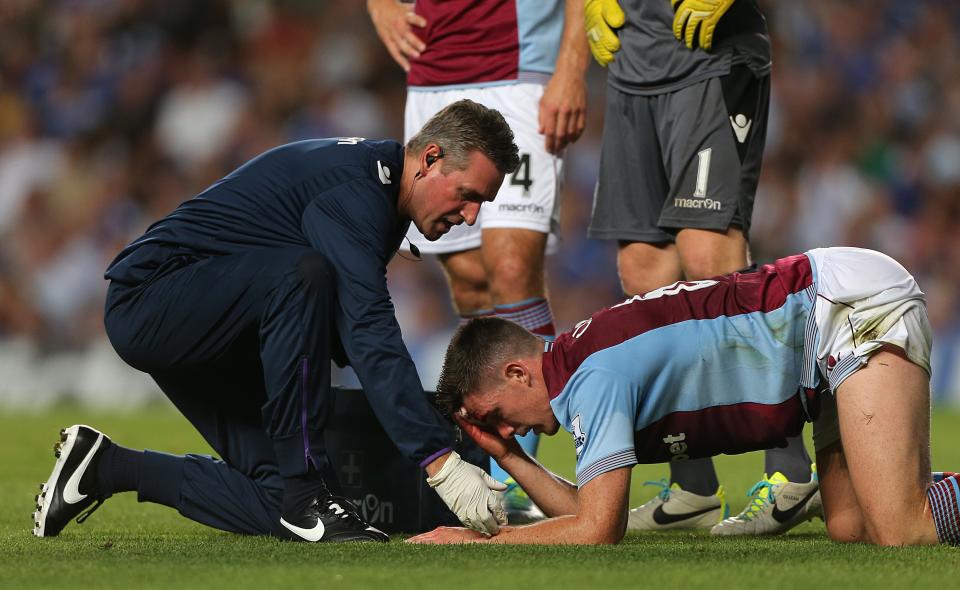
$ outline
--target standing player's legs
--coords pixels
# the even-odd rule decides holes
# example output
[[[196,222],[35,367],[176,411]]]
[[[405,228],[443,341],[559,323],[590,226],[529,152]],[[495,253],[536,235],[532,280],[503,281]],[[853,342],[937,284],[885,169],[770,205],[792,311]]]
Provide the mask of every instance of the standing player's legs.
[[[597,239],[614,239],[618,241],[618,272],[625,295],[631,296],[683,279],[683,270],[674,235],[659,227],[659,219],[671,186],[658,140],[653,97],[628,95],[608,86],[599,174],[592,217],[588,236]],[[667,528],[711,526],[724,516],[722,499],[713,495],[720,488],[710,458],[683,462],[682,466],[671,465],[672,485],[663,482],[663,492],[644,505],[631,511],[628,526],[632,530],[657,530]],[[655,518],[664,502],[670,503],[662,511],[670,514],[670,522],[660,522]]]
[[[729,76],[697,84],[662,96],[631,96],[609,88],[600,172],[590,237],[619,239],[618,268],[625,293],[632,296],[679,280],[696,280],[740,270],[749,265],[747,235],[762,154],[768,97],[766,80],[757,80],[743,67]],[[710,526],[725,515],[722,493],[711,459],[671,463],[671,495],[698,509],[712,502],[718,507],[712,523],[700,516],[678,526]],[[784,449],[767,453],[768,473],[785,472],[791,480],[810,481],[810,460],[799,436]],[[664,528],[649,516],[663,501],[658,497],[630,514],[632,529]],[[742,111],[750,121],[739,128],[731,125]]]
[[[455,308],[463,321],[476,317],[494,314],[517,323],[543,338],[554,338],[555,329],[544,282],[544,256],[559,226],[559,194],[562,160],[546,151],[543,137],[538,130],[538,108],[543,89],[539,84],[519,83],[499,86],[440,91],[411,90],[408,94],[405,124],[408,137],[432,114],[450,102],[463,98],[469,98],[499,110],[514,131],[521,158],[519,169],[506,179],[494,202],[484,204],[475,226],[457,226],[437,242],[427,242],[413,228],[408,236],[422,252],[438,254],[447,278]],[[531,506],[529,499],[495,463],[490,466],[494,476],[512,486],[506,496],[513,516],[519,516]],[[535,433],[520,438],[520,443],[529,454],[535,456],[539,438]]]
[[[670,188],[657,225],[676,231],[676,244],[682,270],[687,280],[698,280],[743,269],[750,264],[747,239],[762,159],[769,99],[769,78],[757,78],[745,66],[734,66],[729,74],[654,99],[655,121]],[[765,452],[765,477],[753,488],[755,495],[744,512],[717,525],[712,533],[725,535],[781,533],[820,512],[817,484],[811,473],[811,461],[801,437],[793,437],[785,448]],[[675,480],[705,481],[697,473],[713,475],[712,464],[673,464],[671,477]],[[773,501],[779,495],[778,505],[795,496],[802,505],[794,518],[780,521]],[[796,508],[785,504],[780,509]]]
[[[481,249],[484,268],[488,277],[491,297],[495,313],[499,316],[519,324],[541,337],[550,340],[556,336],[553,318],[547,299],[544,268],[545,249],[548,237],[546,233],[520,228],[494,228],[483,229],[483,245]]]

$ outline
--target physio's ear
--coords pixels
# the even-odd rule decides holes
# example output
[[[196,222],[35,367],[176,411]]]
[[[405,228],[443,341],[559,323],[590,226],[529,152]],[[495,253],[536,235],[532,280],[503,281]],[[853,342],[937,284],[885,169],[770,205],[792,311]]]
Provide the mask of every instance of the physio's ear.
[[[439,159],[443,158],[444,155],[442,147],[434,143],[432,143],[426,146],[421,154],[421,165],[420,169],[421,175],[426,173],[426,171],[436,163]]]

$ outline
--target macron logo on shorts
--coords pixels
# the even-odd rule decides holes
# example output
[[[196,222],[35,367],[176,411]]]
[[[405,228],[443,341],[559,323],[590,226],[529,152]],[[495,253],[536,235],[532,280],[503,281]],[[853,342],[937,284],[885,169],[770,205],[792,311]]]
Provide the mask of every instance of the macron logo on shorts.
[[[741,144],[745,142],[751,126],[752,121],[742,114],[738,114],[735,116],[730,116],[730,121],[738,141]]]

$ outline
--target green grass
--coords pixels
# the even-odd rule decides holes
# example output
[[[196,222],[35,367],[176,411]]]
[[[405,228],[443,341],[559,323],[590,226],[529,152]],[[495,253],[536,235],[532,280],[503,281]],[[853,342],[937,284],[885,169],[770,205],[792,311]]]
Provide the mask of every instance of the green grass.
[[[409,546],[396,540],[387,546],[355,545],[332,546],[285,543],[272,539],[244,537],[215,531],[187,521],[168,508],[138,503],[131,493],[114,497],[83,525],[71,524],[58,538],[38,539],[31,536],[29,517],[37,483],[47,478],[53,461],[51,447],[61,426],[81,421],[100,427],[123,444],[177,452],[202,451],[207,448],[182,417],[164,405],[140,413],[100,415],[69,407],[41,415],[0,415],[0,464],[5,474],[0,483],[0,586],[4,588],[258,588],[458,588],[628,588],[657,587],[710,588],[772,586],[779,588],[908,588],[931,587],[960,572],[960,549],[945,547],[890,549],[829,543],[819,520],[803,526],[783,537],[768,539],[714,539],[703,533],[631,534],[617,547],[579,547]],[[735,513],[745,505],[745,493],[762,471],[762,454],[717,458],[717,468]],[[933,426],[934,467],[942,469],[960,468],[960,412],[936,411]],[[570,437],[562,435],[542,441],[541,459],[568,477],[574,464]],[[651,497],[656,490],[639,484],[666,475],[662,465],[635,468],[631,497],[634,505]]]

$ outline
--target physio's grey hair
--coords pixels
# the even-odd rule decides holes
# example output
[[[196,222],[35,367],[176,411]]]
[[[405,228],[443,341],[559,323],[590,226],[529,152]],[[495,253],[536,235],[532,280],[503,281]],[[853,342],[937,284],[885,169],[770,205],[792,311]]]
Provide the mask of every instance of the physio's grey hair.
[[[491,160],[499,172],[505,175],[513,173],[519,165],[518,148],[514,140],[514,134],[500,112],[464,98],[449,105],[430,118],[420,131],[407,142],[406,149],[418,153],[432,143],[437,144],[443,151],[444,164],[442,170],[447,171],[453,169],[464,170],[467,166],[470,153],[477,150]]]

